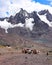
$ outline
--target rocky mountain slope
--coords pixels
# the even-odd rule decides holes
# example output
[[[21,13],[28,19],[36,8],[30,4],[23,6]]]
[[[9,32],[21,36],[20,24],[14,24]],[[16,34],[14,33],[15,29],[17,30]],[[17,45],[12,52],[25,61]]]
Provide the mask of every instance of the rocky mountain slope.
[[[48,43],[52,43],[52,14],[47,10],[43,10],[38,12],[34,11],[30,13],[28,13],[25,9],[24,11],[21,7],[21,10],[14,16],[11,15],[8,19],[7,17],[5,18],[0,18],[0,44],[4,42],[6,44],[11,43],[9,44],[14,44],[14,45],[18,43],[20,42],[21,44],[20,40],[24,39],[22,40],[25,41],[23,40],[28,39],[36,41],[37,39],[38,43],[40,41],[42,41],[41,44],[42,42],[45,43],[43,42]],[[19,39],[19,42],[18,41]]]

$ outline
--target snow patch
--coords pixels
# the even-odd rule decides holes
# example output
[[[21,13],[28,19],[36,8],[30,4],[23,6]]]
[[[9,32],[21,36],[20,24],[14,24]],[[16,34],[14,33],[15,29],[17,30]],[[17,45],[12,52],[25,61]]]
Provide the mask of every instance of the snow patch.
[[[42,21],[46,23],[51,27],[52,27],[52,22],[48,21],[46,17],[46,13],[45,15],[39,15],[37,12],[37,14]]]

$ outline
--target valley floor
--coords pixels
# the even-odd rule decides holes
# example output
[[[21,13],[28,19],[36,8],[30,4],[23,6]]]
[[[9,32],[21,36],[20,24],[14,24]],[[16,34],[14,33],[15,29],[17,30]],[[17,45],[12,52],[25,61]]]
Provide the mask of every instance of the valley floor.
[[[4,47],[0,47],[0,65],[52,65],[52,54],[48,55],[45,55],[47,54],[43,51],[46,49],[42,50],[42,48],[39,54],[27,54],[21,53],[21,50],[17,50],[13,48]]]

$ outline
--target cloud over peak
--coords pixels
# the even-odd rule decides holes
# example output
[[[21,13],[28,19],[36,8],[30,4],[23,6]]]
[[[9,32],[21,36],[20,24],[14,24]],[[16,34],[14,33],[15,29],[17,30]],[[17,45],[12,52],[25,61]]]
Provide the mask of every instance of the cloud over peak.
[[[22,8],[29,12],[31,12],[35,10],[36,11],[40,11],[41,10],[48,9],[52,14],[52,7],[49,5],[45,5],[41,4],[38,2],[36,2],[32,0],[0,0],[0,4],[1,2],[0,7],[0,17],[7,17],[11,15],[14,15],[21,10],[19,9]],[[51,1],[52,1],[52,0],[49,0]]]

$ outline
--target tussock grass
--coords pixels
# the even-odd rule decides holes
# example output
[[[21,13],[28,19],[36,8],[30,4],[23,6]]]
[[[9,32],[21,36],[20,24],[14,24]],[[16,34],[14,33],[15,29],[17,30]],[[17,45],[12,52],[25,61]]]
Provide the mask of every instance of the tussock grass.
[[[0,48],[3,48],[7,46],[1,45],[0,44]]]

